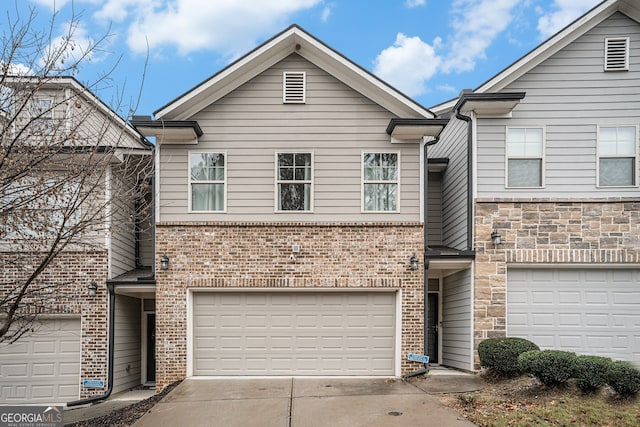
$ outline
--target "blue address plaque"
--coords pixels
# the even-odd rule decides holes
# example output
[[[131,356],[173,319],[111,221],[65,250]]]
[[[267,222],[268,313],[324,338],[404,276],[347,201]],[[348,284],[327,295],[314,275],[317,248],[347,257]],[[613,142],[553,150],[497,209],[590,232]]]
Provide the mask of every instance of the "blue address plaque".
[[[85,388],[102,388],[106,385],[104,380],[92,379],[86,379],[82,381],[82,386]]]
[[[429,356],[425,355],[422,355],[410,353],[408,355],[408,360],[411,361],[419,362],[424,363],[429,363]]]

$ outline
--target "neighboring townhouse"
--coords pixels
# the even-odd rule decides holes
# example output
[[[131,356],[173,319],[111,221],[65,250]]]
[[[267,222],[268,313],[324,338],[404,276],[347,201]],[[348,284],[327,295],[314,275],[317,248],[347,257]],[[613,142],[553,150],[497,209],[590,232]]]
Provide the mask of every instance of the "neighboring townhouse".
[[[39,266],[47,264],[30,284],[11,330],[0,345],[0,404],[62,404],[93,396],[101,396],[140,385],[145,380],[142,341],[143,310],[150,307],[141,288],[126,287],[140,276],[152,279],[153,243],[151,223],[145,216],[144,204],[150,204],[152,168],[152,146],[126,122],[73,77],[42,78],[33,76],[5,77],[3,89],[4,108],[2,136],[2,215],[0,219],[0,295],[2,319],[6,319],[12,301]],[[19,326],[29,327],[19,339]],[[41,261],[55,252],[50,263]]]
[[[156,263],[165,262],[156,272],[156,307],[157,389],[186,376],[253,375],[360,375],[397,376],[422,369],[424,364],[408,361],[408,353],[423,353],[425,283],[423,279],[424,214],[422,171],[446,167],[444,160],[424,165],[423,143],[440,133],[447,121],[433,118],[433,114],[353,63],[296,26],[292,26],[157,111],[154,117],[134,117],[133,126],[156,141]],[[426,228],[436,236],[442,227],[436,215]],[[436,204],[441,195],[429,192]]]
[[[452,117],[437,145],[429,148],[429,157],[449,157],[449,164],[442,177],[443,244],[461,249],[471,246],[475,249],[475,265],[464,286],[470,296],[463,311],[473,316],[466,325],[469,346],[491,337],[516,336],[530,339],[542,348],[566,350],[628,360],[640,366],[640,189],[639,185],[640,95],[640,6],[636,0],[605,1],[473,91],[463,92],[459,98],[433,108],[438,114]],[[443,257],[431,244],[426,255],[434,261]],[[477,356],[465,366],[479,368]]]

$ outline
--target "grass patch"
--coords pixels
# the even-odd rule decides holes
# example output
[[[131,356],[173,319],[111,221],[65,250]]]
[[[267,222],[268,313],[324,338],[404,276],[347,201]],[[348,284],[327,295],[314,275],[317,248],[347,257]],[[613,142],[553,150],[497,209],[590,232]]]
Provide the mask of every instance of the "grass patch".
[[[564,426],[587,426],[636,427],[640,418],[640,399],[625,399],[615,398],[613,393],[606,389],[586,396],[573,384],[558,388],[548,388],[541,385],[536,381],[528,377],[521,377],[509,380],[494,381],[482,390],[472,393],[466,393],[462,399],[457,395],[440,396],[440,401],[457,410],[467,419],[480,426],[497,427]]]

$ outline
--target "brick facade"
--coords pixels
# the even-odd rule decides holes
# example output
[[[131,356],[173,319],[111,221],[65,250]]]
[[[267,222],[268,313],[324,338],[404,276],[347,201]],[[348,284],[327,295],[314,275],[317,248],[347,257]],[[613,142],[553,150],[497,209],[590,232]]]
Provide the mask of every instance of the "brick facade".
[[[506,336],[506,281],[507,265],[520,264],[636,264],[640,264],[640,200],[636,200],[551,201],[542,199],[521,201],[504,199],[490,200],[477,200],[475,207],[475,234],[476,254],[474,283],[475,289],[474,305],[475,349],[482,339]],[[494,229],[502,236],[502,244],[495,248],[489,236]],[[476,353],[475,366],[479,367]]]
[[[43,319],[56,315],[79,317],[81,321],[81,368],[80,383],[85,379],[104,379],[106,384],[107,375],[108,321],[108,294],[106,286],[106,280],[108,272],[108,257],[107,250],[62,252],[30,286],[30,290],[34,291],[34,297],[27,297],[25,301],[29,311],[34,312]],[[31,263],[27,254],[11,252],[0,253],[0,260],[5,282],[13,280],[20,282],[36,263],[37,257]],[[80,387],[81,398],[104,394],[106,388],[85,388]],[[94,280],[98,285],[97,296],[88,297],[88,285]],[[9,290],[1,289],[3,296]],[[12,262],[16,257],[20,259],[16,262]]]
[[[320,289],[351,288],[385,288],[402,290],[402,372],[406,373],[416,368],[415,363],[406,361],[409,352],[422,353],[423,297],[423,270],[414,271],[409,269],[409,258],[415,253],[419,258],[423,250],[423,228],[421,223],[354,223],[334,224],[288,223],[157,223],[156,238],[156,261],[165,253],[170,259],[170,268],[165,271],[158,269],[156,273],[156,335],[157,365],[156,384],[158,390],[186,376],[187,342],[187,289],[200,287],[213,288],[231,287],[238,288],[316,288]],[[293,244],[299,244],[301,248],[293,264],[289,259]]]

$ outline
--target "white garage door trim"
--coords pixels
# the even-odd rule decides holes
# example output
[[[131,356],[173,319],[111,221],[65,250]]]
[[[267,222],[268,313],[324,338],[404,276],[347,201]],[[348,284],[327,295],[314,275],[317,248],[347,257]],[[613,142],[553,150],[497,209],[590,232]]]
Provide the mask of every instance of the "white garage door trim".
[[[0,344],[0,404],[62,404],[79,398],[80,389],[81,337],[81,321],[80,317],[58,316],[40,316],[34,324],[35,334],[23,337],[14,344]]]
[[[400,377],[401,369],[401,348],[402,314],[402,294],[401,289],[373,289],[369,288],[361,289],[320,289],[316,288],[302,289],[289,288],[283,289],[261,288],[227,288],[223,289],[217,288],[213,289],[193,288],[187,288],[187,377],[194,377],[194,299],[196,294],[209,292],[222,293],[235,293],[239,292],[246,293],[273,293],[277,292],[290,293],[369,293],[381,292],[389,294],[393,294],[395,303],[394,354],[394,359],[393,376]],[[269,375],[270,379],[278,376]],[[220,376],[208,376],[211,378],[216,378]],[[298,377],[305,377],[302,375],[294,375]],[[244,375],[238,375],[234,377],[241,377]],[[286,377],[291,377],[291,375],[283,375]],[[313,375],[314,379],[320,377]],[[251,378],[256,378],[256,376],[251,376]]]
[[[507,335],[524,337],[537,343],[542,348],[552,348],[586,354],[595,354],[633,361],[640,366],[640,302],[640,270],[635,266],[609,266],[597,268],[593,266],[563,267],[547,265],[541,268],[507,266]],[[562,306],[564,310],[557,310],[557,306]],[[524,282],[516,283],[517,278]],[[532,309],[537,304],[536,310]]]

